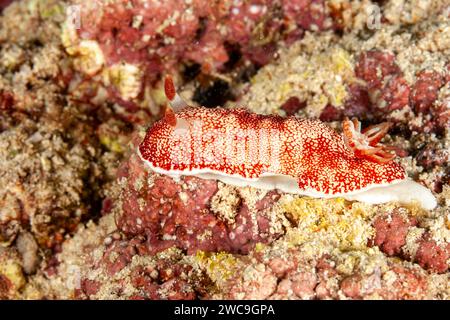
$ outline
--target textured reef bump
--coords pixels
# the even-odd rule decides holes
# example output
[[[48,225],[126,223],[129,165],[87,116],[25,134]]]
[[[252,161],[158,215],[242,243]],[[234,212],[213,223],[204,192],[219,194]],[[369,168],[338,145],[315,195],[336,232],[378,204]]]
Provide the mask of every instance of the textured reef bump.
[[[430,233],[430,231],[420,227],[416,218],[406,215],[404,211],[400,210],[395,210],[386,214],[382,214],[376,217],[373,223],[376,232],[375,236],[372,240],[373,245],[377,245],[381,250],[389,256],[400,256],[412,261],[416,261],[421,266],[426,269],[441,273],[447,272],[449,267],[448,262],[450,255],[450,243],[447,241],[436,241]],[[433,223],[438,224],[443,222],[438,220]]]

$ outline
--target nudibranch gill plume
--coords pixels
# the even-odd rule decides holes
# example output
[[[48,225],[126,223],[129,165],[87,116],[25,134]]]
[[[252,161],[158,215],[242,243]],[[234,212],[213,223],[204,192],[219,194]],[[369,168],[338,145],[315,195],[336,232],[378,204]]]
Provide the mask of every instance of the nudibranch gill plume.
[[[408,178],[405,169],[394,160],[395,156],[391,148],[379,143],[390,127],[385,123],[369,127],[362,131],[358,119],[344,119],[342,135],[318,120],[302,119],[292,116],[288,117],[255,114],[241,108],[234,109],[194,107],[188,106],[176,92],[172,79],[169,75],[165,80],[165,93],[171,105],[167,107],[165,117],[149,128],[143,141],[137,149],[142,160],[155,172],[178,178],[183,175],[188,176],[195,176],[206,179],[216,179],[228,184],[239,186],[249,186],[264,189],[278,189],[283,192],[319,198],[341,197],[351,201],[360,201],[373,204],[391,202],[409,203],[415,201],[426,209],[433,209],[436,205],[436,200],[430,190]]]

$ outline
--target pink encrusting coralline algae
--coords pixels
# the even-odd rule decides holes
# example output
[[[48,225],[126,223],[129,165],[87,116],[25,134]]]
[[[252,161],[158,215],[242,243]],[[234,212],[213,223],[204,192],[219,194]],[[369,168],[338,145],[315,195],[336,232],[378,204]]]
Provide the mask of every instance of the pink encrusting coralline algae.
[[[395,156],[387,146],[382,145],[380,141],[389,129],[389,124],[385,123],[367,128],[361,132],[359,121],[346,119],[343,124],[343,135],[339,134],[318,120],[309,120],[292,117],[269,116],[254,114],[242,109],[209,109],[201,107],[189,107],[176,92],[171,78],[167,76],[165,84],[166,94],[173,108],[168,108],[165,118],[156,123],[149,129],[145,138],[139,147],[140,158],[155,172],[175,177],[183,175],[219,180],[226,183],[239,186],[249,186],[265,189],[278,189],[284,192],[322,198],[342,197],[348,200],[356,200],[374,204],[395,201],[403,203],[418,202],[424,209],[433,209],[436,205],[436,199],[428,189],[408,178],[404,168],[393,160]]]

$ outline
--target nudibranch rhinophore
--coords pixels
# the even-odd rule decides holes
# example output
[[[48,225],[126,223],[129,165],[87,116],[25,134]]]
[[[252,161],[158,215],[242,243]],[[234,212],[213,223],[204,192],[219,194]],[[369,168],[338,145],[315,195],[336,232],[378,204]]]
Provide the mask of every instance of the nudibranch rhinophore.
[[[436,200],[430,190],[408,178],[405,169],[394,160],[395,155],[390,147],[385,146],[379,142],[389,129],[389,124],[385,123],[369,127],[362,131],[358,120],[344,120],[342,135],[318,120],[255,114],[242,109],[234,109],[194,107],[188,106],[176,92],[171,76],[165,79],[165,91],[170,104],[167,108],[165,117],[150,127],[138,150],[141,159],[155,172],[178,178],[183,175],[219,180],[228,184],[266,189],[278,189],[283,192],[322,198],[342,197],[348,200],[378,204],[392,201],[403,203],[418,202],[424,209],[432,209],[437,205]]]

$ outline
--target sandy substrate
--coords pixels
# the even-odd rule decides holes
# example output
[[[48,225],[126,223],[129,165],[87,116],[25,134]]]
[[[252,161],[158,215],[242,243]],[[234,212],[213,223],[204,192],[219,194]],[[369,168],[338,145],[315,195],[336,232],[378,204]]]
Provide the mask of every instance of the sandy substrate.
[[[187,37],[199,37],[199,46],[184,43],[169,27],[171,21],[182,24],[184,19],[161,12],[154,27],[161,35],[150,41],[151,53],[164,52],[168,58],[149,64],[141,48],[131,48],[125,39],[140,36],[148,22],[144,17],[120,9],[120,1],[112,1],[111,8],[134,21],[136,30],[126,28],[106,14],[82,35],[70,33],[64,13],[67,5],[78,4],[82,1],[23,0],[6,7],[0,17],[0,244],[0,299],[446,299],[450,299],[450,129],[450,10],[445,1],[385,1],[381,7],[382,17],[378,28],[367,28],[369,1],[305,1],[307,15],[297,15],[289,5],[280,5],[277,17],[288,25],[269,24],[263,13],[258,19],[242,8],[239,14],[248,15],[247,25],[239,25],[221,14],[217,24],[186,22]],[[244,106],[257,113],[319,118],[340,132],[344,117],[359,117],[364,126],[389,121],[394,124],[384,143],[392,145],[410,177],[432,190],[439,203],[433,211],[399,204],[370,205],[338,199],[314,199],[273,191],[234,187],[217,181],[185,177],[178,181],[149,171],[135,152],[148,126],[158,119],[165,103],[160,78],[167,70],[173,74],[184,98],[194,104],[219,102],[227,107]],[[204,49],[225,48],[221,56],[211,56],[207,64],[200,64],[198,54]],[[117,62],[117,52],[108,51],[107,40],[113,38],[115,48],[124,48],[123,61]],[[258,38],[247,33],[257,26],[271,33]],[[186,0],[187,11],[197,19],[200,13]],[[106,33],[107,28],[117,28],[117,34]],[[239,39],[226,33],[241,31]],[[216,27],[223,31],[222,37],[214,31]],[[238,40],[246,45],[229,45]],[[271,15],[275,7],[267,6]]]

